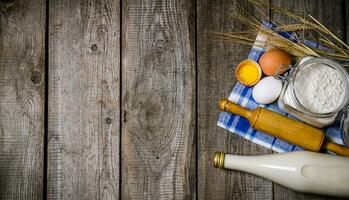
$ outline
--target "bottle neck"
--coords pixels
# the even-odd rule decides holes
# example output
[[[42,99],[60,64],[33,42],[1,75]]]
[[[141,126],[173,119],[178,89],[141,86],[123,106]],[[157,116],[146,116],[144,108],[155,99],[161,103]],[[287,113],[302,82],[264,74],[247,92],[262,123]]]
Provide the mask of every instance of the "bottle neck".
[[[243,156],[228,154],[226,154],[222,152],[216,152],[214,156],[214,167],[219,168],[238,170],[247,172],[251,172],[251,170],[257,168],[262,162],[263,164],[263,158],[260,156]]]
[[[243,156],[228,154],[225,155],[224,164],[224,168],[248,172],[250,173],[255,171],[254,169],[258,168],[260,164],[261,157],[259,156]]]

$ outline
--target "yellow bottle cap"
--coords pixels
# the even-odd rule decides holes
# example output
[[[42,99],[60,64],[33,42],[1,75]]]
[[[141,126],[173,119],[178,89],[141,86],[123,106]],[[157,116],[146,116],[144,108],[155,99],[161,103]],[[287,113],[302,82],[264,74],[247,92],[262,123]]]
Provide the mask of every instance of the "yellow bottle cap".
[[[225,153],[221,152],[216,152],[214,156],[213,163],[215,168],[224,168],[224,165]]]

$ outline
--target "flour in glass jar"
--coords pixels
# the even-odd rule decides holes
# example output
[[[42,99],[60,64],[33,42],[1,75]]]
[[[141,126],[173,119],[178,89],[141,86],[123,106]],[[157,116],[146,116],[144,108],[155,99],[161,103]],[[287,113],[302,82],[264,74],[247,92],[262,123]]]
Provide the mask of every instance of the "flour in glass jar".
[[[310,66],[304,69],[301,73],[297,74],[294,84],[295,89],[295,93],[297,98],[304,108],[314,113],[328,113],[333,111],[337,109],[340,105],[343,100],[345,93],[345,87],[343,78],[339,72],[332,68],[323,64],[315,66]]]

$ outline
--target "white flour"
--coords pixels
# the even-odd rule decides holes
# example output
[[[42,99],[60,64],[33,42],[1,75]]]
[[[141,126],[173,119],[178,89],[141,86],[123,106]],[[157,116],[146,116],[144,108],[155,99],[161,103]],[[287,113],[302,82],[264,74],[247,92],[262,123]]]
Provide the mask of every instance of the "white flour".
[[[296,96],[301,104],[307,109],[315,113],[327,113],[333,111],[340,106],[345,94],[345,88],[344,81],[340,73],[334,69],[322,64],[316,66],[310,66],[306,68],[301,72],[297,74],[294,84]]]

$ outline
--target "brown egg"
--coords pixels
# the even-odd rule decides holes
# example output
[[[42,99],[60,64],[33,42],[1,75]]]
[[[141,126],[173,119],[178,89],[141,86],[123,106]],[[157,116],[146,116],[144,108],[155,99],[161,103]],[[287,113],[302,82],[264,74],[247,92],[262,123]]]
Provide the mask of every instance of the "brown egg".
[[[280,69],[278,74],[281,74],[285,72],[287,68],[291,63],[291,56],[286,52],[282,50],[278,49],[271,49],[262,55],[259,60],[259,63],[261,67],[264,74],[271,76],[275,75],[280,65]]]

